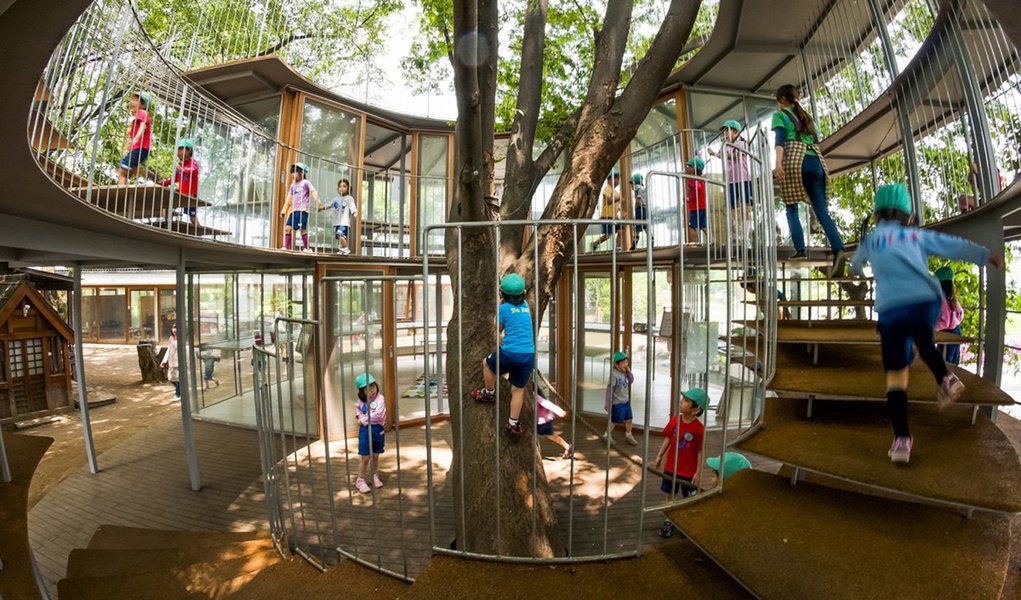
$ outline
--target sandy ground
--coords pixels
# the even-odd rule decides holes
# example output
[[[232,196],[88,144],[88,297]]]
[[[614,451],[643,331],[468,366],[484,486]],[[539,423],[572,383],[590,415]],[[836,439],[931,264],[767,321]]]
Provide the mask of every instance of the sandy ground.
[[[135,346],[85,345],[86,382],[90,386],[99,386],[116,396],[117,402],[90,410],[94,441],[102,470],[102,453],[160,420],[179,413],[179,404],[173,400],[172,384],[142,384]],[[87,463],[80,417],[77,410],[63,414],[60,422],[26,430],[21,433],[54,437],[54,443],[44,456],[32,479],[28,502],[29,509],[63,479]]]

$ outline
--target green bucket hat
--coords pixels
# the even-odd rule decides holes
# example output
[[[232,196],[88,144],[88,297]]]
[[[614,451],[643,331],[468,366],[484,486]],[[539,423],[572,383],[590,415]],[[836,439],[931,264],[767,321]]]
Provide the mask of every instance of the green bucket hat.
[[[909,215],[913,212],[910,194],[904,184],[896,184],[884,185],[877,189],[875,196],[875,210],[890,209],[898,210]]]
[[[742,131],[743,128],[740,123],[735,120],[731,119],[724,122],[722,128],[729,128],[739,132]]]
[[[699,157],[695,157],[688,160],[685,164],[689,166],[695,167],[696,173],[701,174],[705,167],[705,161]]]
[[[371,374],[367,373],[362,374],[357,376],[355,382],[357,388],[361,389],[367,387],[367,385],[374,384],[376,380],[374,378]]]
[[[292,165],[291,171],[292,173],[297,170],[301,170],[303,174],[308,174],[310,170],[309,166],[303,162],[297,162]]]
[[[183,138],[177,141],[176,148],[183,148],[191,150],[194,150],[194,143],[191,139]]]
[[[619,351],[614,353],[612,358],[614,364],[619,362],[628,358],[628,354],[625,352]]]
[[[638,173],[634,173],[636,174],[633,174],[630,181],[635,184],[642,183],[643,179],[642,175]]]
[[[512,273],[502,277],[500,284],[500,288],[503,293],[513,296],[518,296],[524,294],[526,286],[524,278],[516,273]]]
[[[708,400],[706,392],[700,388],[692,388],[681,393],[683,396],[693,401],[698,407],[704,411],[706,409]]]
[[[936,278],[940,281],[953,281],[955,274],[952,268],[945,266],[937,270],[935,273]]]
[[[725,452],[723,459],[722,477],[728,478],[735,473],[741,470],[751,468],[751,463],[742,455],[736,452]],[[719,473],[721,472],[720,465],[720,457],[711,457],[706,459],[707,466]]]
[[[151,110],[153,105],[151,97],[148,93],[142,92],[137,92],[133,95],[138,97],[141,102],[145,104],[147,110]]]

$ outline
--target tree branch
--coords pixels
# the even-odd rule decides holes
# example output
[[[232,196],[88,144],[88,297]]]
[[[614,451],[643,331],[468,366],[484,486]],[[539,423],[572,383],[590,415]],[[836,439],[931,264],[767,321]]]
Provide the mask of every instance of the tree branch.
[[[590,123],[608,110],[612,104],[618,87],[625,49],[630,28],[633,0],[609,0],[605,13],[602,30],[596,31],[593,69],[586,98],[579,120],[580,129],[587,129]]]
[[[575,134],[581,112],[581,107],[572,112],[567,118],[535,161],[535,165],[538,178],[544,177],[567,146],[568,143]]]

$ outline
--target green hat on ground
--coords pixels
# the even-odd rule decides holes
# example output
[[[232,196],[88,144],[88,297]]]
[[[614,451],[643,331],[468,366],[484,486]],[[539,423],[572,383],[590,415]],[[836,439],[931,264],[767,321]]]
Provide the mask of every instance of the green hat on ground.
[[[303,174],[307,174],[310,170],[309,166],[303,162],[297,162],[292,165],[291,172],[296,172],[296,170],[300,170]]]
[[[373,376],[367,373],[362,374],[357,376],[355,381],[356,387],[360,389],[368,386],[366,385],[374,384],[375,380]]]
[[[628,358],[628,354],[625,352],[619,351],[614,353],[612,359],[613,357],[613,363],[617,363]]]
[[[640,183],[644,180],[643,179],[642,175],[638,173],[634,173],[631,178],[631,182],[636,184]]]
[[[909,215],[913,212],[910,194],[904,185],[899,183],[881,186],[876,192],[875,197],[875,210],[890,209],[898,210]]]
[[[735,473],[741,470],[751,468],[751,463],[741,454],[734,452],[725,452],[723,459],[723,465],[722,474],[724,478],[728,478]],[[711,457],[706,459],[706,464],[712,469],[719,473],[721,472],[720,465],[720,457]]]
[[[177,141],[176,147],[179,149],[183,148],[191,150],[194,150],[194,144],[192,140],[187,138],[183,138]]]
[[[695,167],[697,173],[701,174],[704,169],[705,165],[705,161],[698,157],[690,158],[685,165]]]
[[[937,270],[935,273],[936,278],[940,281],[953,281],[955,274],[952,268],[945,266]]]
[[[682,395],[695,403],[698,407],[704,411],[706,409],[708,400],[706,392],[700,388],[692,388],[681,393]]]
[[[724,122],[722,128],[729,128],[739,132],[742,131],[743,128],[740,123],[735,120],[731,119]]]
[[[518,296],[524,294],[526,286],[524,278],[516,273],[512,273],[505,276],[501,279],[500,288],[503,293],[514,296]]]

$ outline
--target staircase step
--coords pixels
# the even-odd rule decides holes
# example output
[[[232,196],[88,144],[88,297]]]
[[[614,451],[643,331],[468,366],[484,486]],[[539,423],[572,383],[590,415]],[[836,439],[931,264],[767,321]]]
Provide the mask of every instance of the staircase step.
[[[93,535],[88,544],[88,549],[156,549],[189,548],[196,546],[217,546],[225,544],[258,540],[266,541],[271,544],[269,534],[265,531],[231,532],[176,530],[163,530],[110,525],[101,525]]]
[[[266,552],[229,560],[197,563],[165,568],[159,571],[122,575],[65,578],[58,582],[58,593],[61,600],[107,600],[113,598],[156,599],[226,598],[256,577],[260,571],[279,563],[281,559],[277,552]]]
[[[952,406],[942,411],[933,406],[915,405],[910,408],[910,422],[914,443],[910,466],[894,465],[888,460],[887,451],[892,440],[892,432],[884,405],[871,402],[813,402],[811,419],[807,417],[807,400],[771,397],[767,400],[763,428],[736,446],[740,451],[752,453],[821,474],[915,497],[980,509],[1012,513],[1021,512],[1021,462],[1011,442],[986,415],[980,414],[971,426],[972,411],[969,407]]]
[[[300,598],[304,600],[328,599],[333,600],[337,598],[376,600],[391,598],[417,598],[412,592],[415,588],[406,583],[348,560],[343,560],[323,573],[296,556],[262,570],[230,596],[232,600],[263,600],[273,598]]]
[[[891,598],[998,598],[1008,571],[1009,521],[1004,515],[978,513],[970,520],[942,509],[843,491],[804,482],[792,487],[787,479],[759,471],[744,470],[727,479],[722,493],[668,511],[669,518],[696,544],[759,597],[792,599]]]
[[[818,363],[813,365],[813,353],[795,345],[785,344],[778,346],[776,358],[776,373],[769,384],[769,389],[786,394],[840,400],[885,400],[886,384],[879,347],[867,345],[818,346]],[[1013,405],[1013,399],[991,382],[952,364],[950,368],[967,387],[958,403],[970,405]],[[933,376],[922,360],[917,357],[910,369],[910,386],[909,395],[912,402],[936,402],[937,388]]]
[[[869,320],[854,320],[850,319],[840,320],[780,320],[776,322],[777,343],[785,344],[880,344],[880,338],[876,328],[877,322]],[[936,344],[960,344],[974,342],[972,338],[940,331],[936,332],[935,339]],[[738,323],[754,330],[760,323],[742,321]]]
[[[189,548],[145,549],[74,549],[68,559],[66,577],[98,577],[155,572],[170,567],[175,567],[198,563],[224,561],[250,557],[255,560],[259,554],[279,554],[269,540],[256,540],[207,546],[200,545]]]

